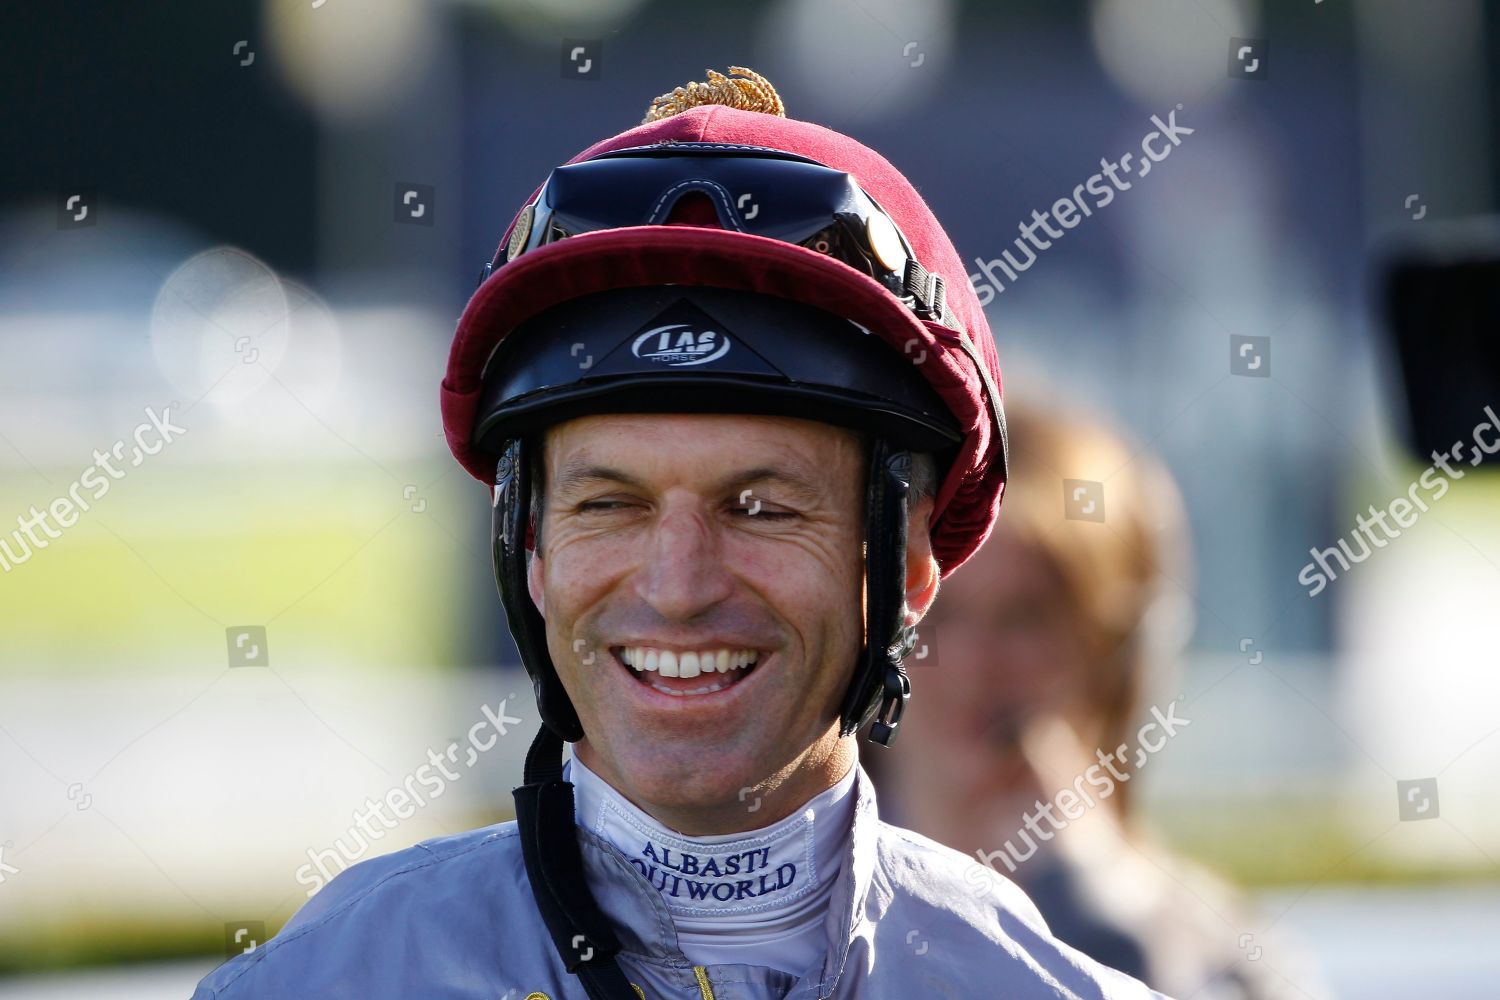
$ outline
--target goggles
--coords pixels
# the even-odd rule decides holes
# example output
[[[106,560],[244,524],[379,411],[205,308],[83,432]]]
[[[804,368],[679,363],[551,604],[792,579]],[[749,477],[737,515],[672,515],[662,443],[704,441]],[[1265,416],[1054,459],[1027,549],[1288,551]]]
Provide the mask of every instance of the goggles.
[[[698,191],[709,198],[723,228],[792,243],[832,257],[879,281],[919,317],[964,332],[946,307],[943,279],[922,267],[905,236],[884,209],[848,174],[799,155],[772,148],[665,140],[655,144],[611,151],[584,161],[554,168],[536,199],[522,210],[505,248],[482,270],[480,284],[498,267],[528,251],[582,233],[632,226],[665,224],[680,197]]]

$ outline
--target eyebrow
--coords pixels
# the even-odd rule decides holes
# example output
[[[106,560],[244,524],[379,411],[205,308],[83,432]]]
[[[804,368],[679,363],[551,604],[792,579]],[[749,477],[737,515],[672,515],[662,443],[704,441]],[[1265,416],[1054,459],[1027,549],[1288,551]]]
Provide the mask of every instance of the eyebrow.
[[[732,472],[720,479],[715,485],[715,490],[720,492],[741,489],[756,483],[770,483],[780,486],[791,496],[809,502],[816,502],[825,496],[826,491],[796,473],[786,469],[769,466],[761,466]],[[561,495],[591,484],[616,483],[642,490],[648,489],[645,483],[621,470],[607,466],[569,460],[558,473],[555,485],[556,492]]]

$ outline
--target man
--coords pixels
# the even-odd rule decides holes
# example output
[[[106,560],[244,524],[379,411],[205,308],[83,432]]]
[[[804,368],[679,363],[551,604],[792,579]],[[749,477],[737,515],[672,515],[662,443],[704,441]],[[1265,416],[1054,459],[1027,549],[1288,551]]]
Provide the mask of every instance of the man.
[[[992,529],[1005,479],[1005,444],[996,349],[956,252],[915,190],[886,160],[842,134],[788,118],[769,82],[740,68],[657,99],[642,125],[593,146],[553,173],[518,215],[460,321],[442,394],[447,439],[460,463],[494,489],[496,578],[544,723],[528,757],[514,822],[433,841],[352,867],[314,897],[273,940],[206,978],[197,997],[515,998],[1142,997],[1158,995],[1056,941],[1026,897],[954,851],[879,822],[871,786],[857,762],[854,732],[873,720],[871,738],[890,744],[910,689],[901,661],[944,573],[963,563]],[[576,744],[564,771],[563,741]]]

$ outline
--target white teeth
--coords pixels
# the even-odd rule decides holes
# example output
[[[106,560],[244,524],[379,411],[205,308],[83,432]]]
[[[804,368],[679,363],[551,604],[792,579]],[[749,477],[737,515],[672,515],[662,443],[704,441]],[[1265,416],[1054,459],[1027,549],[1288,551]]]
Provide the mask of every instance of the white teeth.
[[[681,652],[644,646],[618,648],[619,659],[636,673],[658,672],[665,677],[693,678],[705,674],[726,673],[753,665],[759,656],[756,650],[723,648]],[[672,691],[672,693],[704,693],[719,689],[717,685],[685,692]]]

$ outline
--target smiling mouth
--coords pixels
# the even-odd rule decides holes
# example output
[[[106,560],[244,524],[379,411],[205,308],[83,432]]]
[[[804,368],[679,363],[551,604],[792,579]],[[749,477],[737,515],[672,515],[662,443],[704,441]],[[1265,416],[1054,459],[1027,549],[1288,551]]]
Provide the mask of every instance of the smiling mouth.
[[[685,651],[647,646],[611,647],[611,654],[630,671],[638,682],[665,694],[681,697],[708,694],[730,688],[752,673],[765,654],[755,649],[710,648],[693,651]]]

